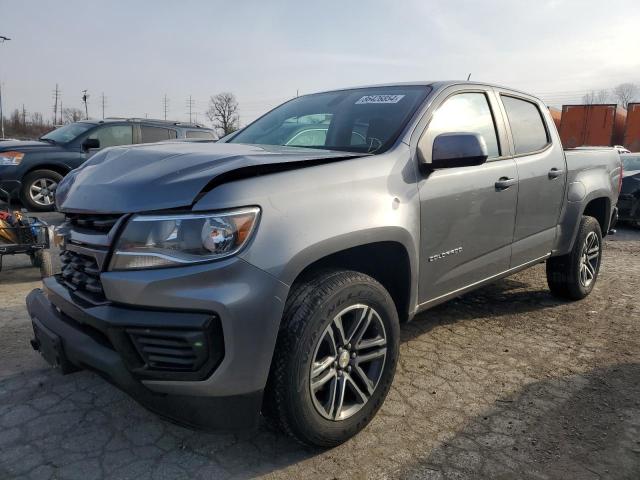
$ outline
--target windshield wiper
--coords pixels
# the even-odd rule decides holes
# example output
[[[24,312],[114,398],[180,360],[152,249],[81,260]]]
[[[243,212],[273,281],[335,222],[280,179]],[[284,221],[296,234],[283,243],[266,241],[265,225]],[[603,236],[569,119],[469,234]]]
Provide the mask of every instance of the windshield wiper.
[[[40,137],[39,140],[42,141],[48,142],[49,143],[56,144],[58,143],[54,140],[49,138]]]

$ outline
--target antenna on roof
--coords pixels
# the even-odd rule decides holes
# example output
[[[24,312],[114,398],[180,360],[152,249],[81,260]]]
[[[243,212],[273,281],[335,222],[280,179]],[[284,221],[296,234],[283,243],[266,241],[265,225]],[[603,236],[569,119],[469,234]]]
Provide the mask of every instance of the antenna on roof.
[[[467,79],[467,81],[469,81],[471,77],[471,73],[469,73]]]

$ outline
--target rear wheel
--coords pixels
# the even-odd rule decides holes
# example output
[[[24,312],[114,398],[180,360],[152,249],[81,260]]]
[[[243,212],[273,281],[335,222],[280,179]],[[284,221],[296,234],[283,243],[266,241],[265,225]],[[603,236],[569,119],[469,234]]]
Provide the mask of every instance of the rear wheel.
[[[583,216],[572,251],[566,255],[550,258],[546,264],[547,281],[552,294],[561,298],[573,300],[579,300],[585,298],[592,290],[596,282],[600,267],[602,250],[602,235],[599,223],[595,218],[588,216]]]
[[[387,291],[373,278],[357,272],[339,271],[319,274],[311,280],[294,288],[288,300],[274,356],[266,398],[265,414],[275,419],[282,429],[301,442],[312,446],[331,447],[344,442],[362,430],[374,416],[386,397],[394,375],[398,356],[399,336],[399,323],[394,303]]]
[[[41,170],[36,170],[27,174],[23,179],[21,193],[21,201],[29,210],[38,211],[53,211],[55,208],[55,191],[63,176],[57,172],[50,170],[43,169]]]

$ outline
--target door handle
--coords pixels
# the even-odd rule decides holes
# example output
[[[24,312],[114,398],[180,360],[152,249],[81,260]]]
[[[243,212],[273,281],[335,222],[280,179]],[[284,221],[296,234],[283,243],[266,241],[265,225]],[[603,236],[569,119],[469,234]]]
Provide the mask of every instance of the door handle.
[[[517,179],[513,178],[505,177],[501,177],[496,183],[495,181],[495,186],[496,190],[500,191],[505,190],[514,185],[517,184]]]
[[[564,170],[558,169],[554,167],[548,173],[548,178],[550,179],[554,179],[559,177],[563,175],[564,174]]]

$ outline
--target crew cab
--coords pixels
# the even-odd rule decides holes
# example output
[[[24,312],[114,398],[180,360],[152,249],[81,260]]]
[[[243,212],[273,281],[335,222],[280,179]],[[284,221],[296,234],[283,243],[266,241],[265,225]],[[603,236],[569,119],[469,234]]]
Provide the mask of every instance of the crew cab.
[[[62,178],[71,170],[79,166],[94,154],[104,148],[115,146],[156,142],[174,139],[215,139],[213,131],[198,124],[137,118],[109,118],[104,120],[88,120],[65,125],[44,135],[37,141],[8,141],[0,143],[0,189],[9,192],[12,197],[18,197],[28,209],[36,211],[50,211],[54,209],[54,197],[57,186]]]
[[[62,181],[56,193],[57,207],[67,218],[60,230],[63,269],[26,298],[34,329],[33,347],[66,374],[82,367],[97,371],[151,409],[175,421],[205,429],[251,427],[262,414],[273,419],[286,432],[307,444],[328,447],[344,442],[366,426],[383,403],[393,379],[399,353],[399,325],[431,307],[544,261],[550,293],[566,300],[581,300],[593,290],[600,268],[603,238],[609,231],[620,187],[621,163],[616,149],[580,149],[564,151],[549,111],[539,99],[511,88],[470,82],[423,82],[336,90],[293,99],[217,143],[169,143],[111,148],[100,152]]]

